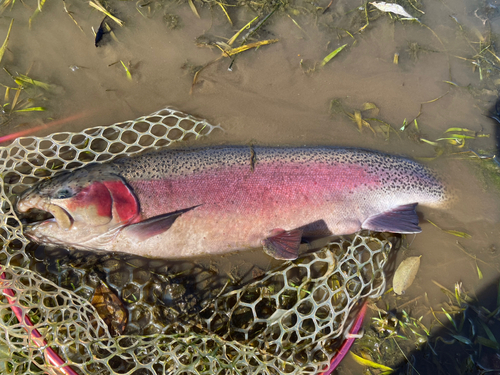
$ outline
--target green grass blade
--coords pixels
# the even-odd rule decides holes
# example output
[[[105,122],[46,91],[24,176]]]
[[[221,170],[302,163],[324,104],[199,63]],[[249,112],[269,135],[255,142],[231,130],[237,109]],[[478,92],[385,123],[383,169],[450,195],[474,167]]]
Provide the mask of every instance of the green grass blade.
[[[446,137],[437,139],[437,141],[445,140],[456,139],[474,139],[477,137],[472,136],[457,134],[450,134],[450,137]]]
[[[481,345],[491,348],[498,351],[499,349],[500,351],[500,345],[496,342],[490,340],[481,336],[477,336],[475,341]]]
[[[490,340],[498,345],[498,341],[496,339],[493,333],[490,329],[483,321],[479,319],[480,320],[478,320],[482,327],[486,333],[489,339]]]
[[[13,111],[16,112],[29,112],[42,111],[46,111],[46,108],[44,107],[29,107],[31,108],[26,108]]]
[[[449,314],[443,307],[442,309],[443,311],[446,316],[452,324],[455,329],[456,331],[457,329],[457,327],[455,322],[451,316]],[[453,334],[452,336],[454,337]]]
[[[478,275],[479,280],[482,280],[483,279],[483,275],[480,269],[477,264],[476,262],[476,267]]]
[[[47,90],[51,89],[51,85],[40,81],[35,80],[25,75],[21,74],[15,77],[14,78],[15,82],[21,87],[26,87],[30,85],[32,85]]]
[[[13,25],[14,19],[12,19],[8,30],[7,35],[1,48],[0,49],[0,63],[2,59],[5,52],[7,48],[8,43],[10,36],[11,30]]]
[[[120,61],[126,72],[127,79],[130,81],[134,80],[133,79],[130,71],[121,59]]]
[[[457,128],[453,127],[446,130],[445,133],[454,132],[469,132],[474,133],[476,132],[466,128]]]
[[[339,53],[348,45],[346,43],[335,50],[325,57],[320,65],[322,67],[325,65]]]
[[[454,230],[442,230],[446,233],[459,237],[469,239],[473,237],[471,235],[464,232],[462,232]]]
[[[38,1],[38,6],[35,10],[32,15],[29,19],[29,28],[31,29],[32,20],[42,11],[42,7],[43,7],[46,1],[47,0],[42,0]]]
[[[472,342],[467,338],[463,336],[451,334],[452,337],[461,342],[467,345],[472,346]]]

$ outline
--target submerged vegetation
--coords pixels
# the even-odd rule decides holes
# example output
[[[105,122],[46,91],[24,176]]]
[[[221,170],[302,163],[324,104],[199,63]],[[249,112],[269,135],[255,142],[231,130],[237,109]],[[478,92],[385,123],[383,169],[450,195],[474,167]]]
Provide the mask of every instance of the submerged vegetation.
[[[20,74],[14,75],[10,73],[8,69],[4,66],[3,70],[11,79],[11,84],[4,84],[0,83],[5,89],[1,114],[2,122],[0,126],[5,124],[11,121],[13,115],[23,112],[39,112],[47,110],[42,106],[37,106],[36,104],[44,101],[43,91],[50,90],[51,86],[48,84],[29,77],[28,74]],[[14,20],[12,18],[4,42],[0,50],[0,62],[1,62],[7,50]],[[14,82],[17,86],[10,86]]]
[[[500,363],[498,333],[500,329],[500,284],[486,289],[479,295],[474,297],[464,289],[461,283],[456,283],[453,291],[435,282],[448,299],[436,309],[429,301],[426,294],[405,302],[384,297],[379,303],[368,305],[375,313],[363,337],[357,340],[353,349],[356,361],[369,369],[367,373],[386,374],[394,373],[407,374],[481,374],[498,372]],[[384,302],[386,306],[380,307]]]

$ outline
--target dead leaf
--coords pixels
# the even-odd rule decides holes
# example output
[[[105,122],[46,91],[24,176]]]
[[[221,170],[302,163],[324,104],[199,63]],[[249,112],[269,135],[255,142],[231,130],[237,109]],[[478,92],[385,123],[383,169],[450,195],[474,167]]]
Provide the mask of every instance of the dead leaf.
[[[363,122],[360,111],[356,110],[354,112],[354,120],[358,126],[359,131],[361,132],[363,127]]]
[[[379,112],[379,108],[373,103],[369,102],[367,102],[363,104],[361,111],[372,111],[373,116],[377,116]]]
[[[393,281],[393,289],[396,294],[400,295],[405,293],[406,289],[410,287],[414,280],[418,271],[420,264],[420,256],[416,257],[410,257],[401,262],[395,273]]]
[[[119,297],[108,288],[106,284],[101,281],[99,285],[95,290],[93,298],[91,303],[95,308],[101,318],[105,322],[109,329],[112,336],[117,336],[124,332],[128,318],[128,313]]]
[[[401,16],[405,18],[412,19],[416,19],[413,17],[400,5],[392,3],[380,2],[371,2],[370,4],[374,6],[378,9],[383,12],[390,12]]]

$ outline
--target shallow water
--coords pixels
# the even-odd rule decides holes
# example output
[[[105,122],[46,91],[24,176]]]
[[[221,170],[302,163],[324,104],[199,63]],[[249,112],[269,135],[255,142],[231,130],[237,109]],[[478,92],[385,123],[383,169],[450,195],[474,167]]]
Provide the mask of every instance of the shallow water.
[[[422,255],[421,267],[414,284],[399,301],[403,303],[426,292],[431,303],[436,306],[446,299],[432,279],[452,289],[455,282],[462,281],[465,288],[478,294],[498,277],[500,265],[499,187],[486,177],[481,162],[468,160],[472,154],[457,154],[470,149],[495,154],[495,122],[486,116],[496,101],[500,70],[490,67],[485,59],[475,55],[488,44],[489,31],[494,41],[500,31],[495,2],[454,0],[417,5],[426,14],[420,14],[405,2],[404,7],[428,27],[409,21],[396,21],[370,7],[370,24],[361,32],[357,31],[365,25],[364,12],[356,9],[364,3],[338,0],[322,15],[328,1],[309,3],[290,2],[284,9],[277,10],[250,41],[280,39],[277,43],[250,50],[236,56],[232,64],[228,56],[208,66],[200,73],[196,84],[192,87],[193,74],[188,67],[204,65],[222,56],[219,48],[198,46],[194,41],[201,36],[225,42],[258,13],[248,10],[257,3],[241,7],[226,7],[235,26],[230,25],[219,6],[194,2],[201,17],[197,18],[186,4],[153,1],[138,9],[146,15],[151,8],[151,16],[144,17],[136,9],[139,5],[133,2],[109,2],[114,14],[125,21],[125,26],[112,25],[117,41],[106,35],[101,46],[96,49],[91,28],[98,29],[103,16],[84,2],[65,2],[83,31],[79,29],[64,10],[62,2],[48,2],[28,27],[28,20],[37,3],[16,4],[4,12],[0,22],[0,39],[6,32],[12,16],[15,20],[8,48],[1,62],[12,74],[29,72],[31,78],[55,85],[50,91],[23,92],[20,97],[36,96],[34,105],[47,107],[47,112],[5,115],[0,134],[5,135],[55,120],[80,117],[32,134],[43,135],[58,131],[79,131],[91,126],[110,124],[148,114],[168,105],[220,125],[226,130],[196,142],[206,144],[333,145],[371,148],[416,158],[435,156],[434,146],[418,141],[412,121],[416,116],[421,137],[435,142],[450,127],[467,128],[490,137],[467,140],[465,148],[449,147],[449,154],[427,163],[443,175],[457,196],[454,205],[442,211],[421,208],[423,234],[407,238],[410,247],[400,249],[397,262],[409,255]],[[356,123],[341,112],[331,111],[330,102],[340,98],[346,111],[360,110],[365,102],[375,103],[380,113],[363,112],[364,117],[376,117],[393,126],[389,139],[366,128],[359,132]],[[452,236],[427,223],[426,218],[443,228],[466,232],[472,236],[469,240]],[[326,55],[347,42],[347,47],[322,68],[318,65]],[[483,279],[479,280],[475,261],[458,247],[457,240],[472,256],[477,256]],[[165,14],[178,16],[179,26],[173,30],[164,19]],[[0,82],[11,87],[16,86],[7,73],[1,71]],[[133,81],[128,81],[120,60],[129,65]],[[500,65],[493,54],[484,51],[481,56]],[[484,64],[481,75],[474,61]],[[400,131],[405,118],[409,124],[404,132]],[[399,54],[399,65],[393,62],[395,52]],[[234,262],[252,259],[253,253]],[[274,8],[268,4],[264,15]],[[268,259],[259,266],[268,267]],[[314,72],[307,72],[317,62]],[[485,23],[479,18],[490,17]],[[11,90],[9,101],[15,96]],[[370,122],[377,130],[377,122]]]

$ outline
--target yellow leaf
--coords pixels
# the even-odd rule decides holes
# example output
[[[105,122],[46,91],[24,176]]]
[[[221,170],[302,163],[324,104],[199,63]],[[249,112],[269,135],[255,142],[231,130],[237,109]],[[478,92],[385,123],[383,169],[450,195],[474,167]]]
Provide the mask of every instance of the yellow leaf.
[[[91,1],[90,0],[89,5],[100,11],[106,15],[114,21],[120,26],[123,26],[124,22],[116,17],[114,16],[108,11],[96,0],[94,1],[96,2]]]
[[[367,366],[372,368],[379,369],[385,371],[395,371],[391,368],[363,358],[359,356],[358,356],[352,352],[350,352],[351,355],[355,361],[359,364],[363,366]]]
[[[362,131],[363,123],[363,122],[360,111],[356,110],[354,112],[354,120],[357,124],[360,132]]]
[[[427,143],[434,146],[438,146],[439,144],[436,142],[430,141],[426,139],[422,138],[420,138],[420,141]]]
[[[270,44],[275,43],[279,40],[277,39],[273,39],[269,40],[266,40],[253,43],[250,43],[242,46],[225,51],[223,51],[223,55],[230,56],[243,52],[252,48],[256,48],[261,46]]]
[[[376,132],[375,131],[370,124],[370,123],[364,120],[362,120],[363,126],[364,126],[370,129],[373,133],[375,136]]]
[[[445,230],[441,228],[436,224],[429,220],[427,220],[428,222],[437,228],[446,233],[459,237],[468,239],[472,238],[472,236],[464,232],[462,232],[454,230]]]
[[[195,15],[197,18],[201,18],[192,0],[188,0],[188,3],[192,11]]]
[[[233,23],[230,17],[222,3],[217,2],[217,3],[222,9],[226,16],[228,20],[232,27],[233,25]]]
[[[364,111],[371,110],[373,109],[377,111],[377,114],[379,110],[378,108],[374,103],[368,102],[366,103],[364,103],[361,110]]]
[[[244,30],[249,28],[254,21],[258,19],[258,16],[255,17],[255,18],[250,21],[234,35],[233,36],[227,43],[228,45],[232,45],[237,38]]]

